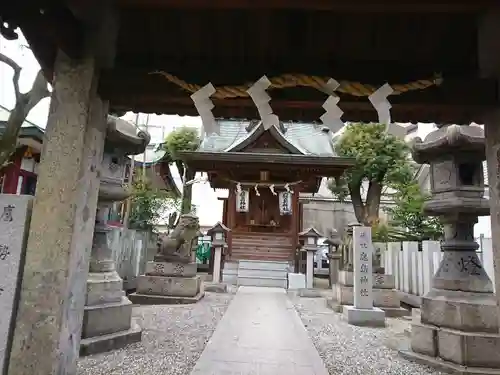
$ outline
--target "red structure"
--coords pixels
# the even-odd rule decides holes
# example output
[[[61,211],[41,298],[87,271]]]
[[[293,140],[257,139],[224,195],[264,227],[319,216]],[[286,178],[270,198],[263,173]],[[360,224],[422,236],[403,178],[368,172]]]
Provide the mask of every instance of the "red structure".
[[[35,195],[38,165],[40,161],[40,156],[44,133],[43,129],[31,123],[27,123],[21,128],[16,150],[12,156],[9,164],[0,170],[0,181],[1,193],[16,194],[24,194]],[[0,120],[0,136],[5,129],[6,123]]]

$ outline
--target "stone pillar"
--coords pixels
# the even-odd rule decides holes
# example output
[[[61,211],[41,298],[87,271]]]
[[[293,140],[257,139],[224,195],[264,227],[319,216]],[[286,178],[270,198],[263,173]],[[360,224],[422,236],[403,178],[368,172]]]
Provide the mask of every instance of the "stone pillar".
[[[485,115],[482,122],[484,124],[486,144],[486,156],[488,168],[489,192],[489,198],[491,221],[492,244],[494,273],[494,279],[498,309],[497,315],[499,319],[499,328],[500,326],[500,127],[500,105],[499,108],[493,110]],[[480,71],[482,78],[492,78],[496,80],[498,85],[500,85],[500,54],[497,53],[500,47],[500,40],[497,36],[500,32],[500,7],[496,7],[488,10],[478,21],[478,59]]]
[[[316,229],[312,228],[308,228],[299,234],[299,238],[304,244],[300,250],[307,252],[306,263],[306,288],[312,289],[314,286],[314,256],[318,248],[318,239],[323,237]]]
[[[225,226],[221,222],[217,222],[213,227],[208,230],[207,234],[212,237],[212,248],[214,252],[214,262],[212,283],[220,283],[221,279],[222,261],[222,257],[223,249],[227,246],[226,241],[227,235],[231,230]]]
[[[192,244],[199,231],[199,219],[195,216],[187,214],[180,216],[178,224],[167,237],[162,239],[159,248],[159,252],[154,258],[154,262],[148,262],[146,268],[146,274],[138,277],[137,284],[137,292],[129,296],[134,303],[143,304],[163,304],[194,303],[200,300],[204,295],[204,290],[202,280],[197,274],[197,264],[191,261]]]
[[[353,242],[354,290],[354,306],[343,306],[343,313],[346,319],[349,324],[361,326],[385,327],[385,312],[379,308],[373,306],[373,272],[372,268],[373,264],[373,246],[371,240],[371,227],[357,226],[353,228]]]
[[[35,197],[28,241],[25,267],[9,370],[9,374],[24,375],[34,374],[47,375],[55,374],[66,375],[76,375],[76,364],[78,359],[89,261],[92,243],[99,185],[98,171],[101,162],[106,128],[106,119],[107,106],[96,95],[97,83],[95,60],[90,55],[76,63],[60,52],[56,56],[53,90]]]
[[[419,163],[429,163],[431,172],[431,199],[424,205],[424,212],[429,215],[441,217],[445,228],[445,236],[442,248],[444,252],[442,261],[432,280],[432,289],[422,298],[421,315],[412,322],[411,351],[401,352],[407,357],[452,370],[474,373],[484,373],[485,368],[494,368],[487,373],[500,373],[500,359],[497,354],[500,340],[496,301],[491,281],[482,266],[476,252],[478,245],[474,240],[473,228],[478,216],[488,215],[489,211],[489,202],[484,197],[484,182],[482,161],[485,157],[485,142],[483,130],[477,126],[467,126],[450,125],[440,127],[426,137],[424,143],[417,137],[413,146],[413,158]]]
[[[144,151],[150,139],[148,134],[141,131],[136,135],[137,131],[135,126],[121,119],[109,116],[107,135],[103,160],[101,166],[101,176],[96,223],[94,233],[87,288],[86,303],[83,322],[81,350],[81,355],[87,355],[119,348],[131,343],[141,341],[141,329],[132,319],[132,304],[123,291],[123,281],[116,271],[113,256],[113,249],[108,246],[108,235],[112,230],[107,223],[110,211],[115,201],[124,201],[131,193],[124,188],[125,168],[128,159],[125,155],[136,154]]]

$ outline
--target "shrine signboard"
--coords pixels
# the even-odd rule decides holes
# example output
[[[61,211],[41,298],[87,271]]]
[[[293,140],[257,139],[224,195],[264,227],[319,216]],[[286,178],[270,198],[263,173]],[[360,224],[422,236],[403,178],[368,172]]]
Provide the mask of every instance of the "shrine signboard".
[[[32,197],[28,195],[20,195],[0,194],[0,317],[0,369],[4,374],[8,365],[8,361],[15,322],[21,284],[22,278],[22,270],[24,266],[25,251],[31,213]]]

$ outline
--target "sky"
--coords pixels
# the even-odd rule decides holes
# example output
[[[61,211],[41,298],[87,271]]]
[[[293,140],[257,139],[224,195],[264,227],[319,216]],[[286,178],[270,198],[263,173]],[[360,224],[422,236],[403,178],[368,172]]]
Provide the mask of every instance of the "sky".
[[[22,68],[20,83],[20,88],[22,92],[28,91],[40,67],[21,33],[18,41],[8,41],[0,37],[0,52],[15,60]],[[148,131],[151,135],[152,143],[160,143],[170,131],[183,126],[189,126],[201,128],[201,118],[195,117],[168,115],[144,114],[140,113],[138,121],[139,125],[148,123]],[[213,225],[222,218],[222,203],[216,199],[220,194],[213,191],[208,184],[202,184],[193,185],[193,204],[197,206],[197,213],[200,218],[200,225]],[[15,98],[12,83],[12,69],[4,64],[0,63],[0,105],[10,109],[14,106]],[[30,112],[27,119],[44,129],[47,121],[50,98],[45,98]],[[491,237],[489,218],[483,216],[475,228],[475,235],[483,234],[487,237]],[[418,131],[413,135],[423,138],[434,129],[434,124],[418,124]],[[136,114],[129,112],[123,118],[135,123],[136,119]],[[0,119],[4,120],[1,116],[5,115],[0,111]],[[176,181],[180,183],[178,176]]]

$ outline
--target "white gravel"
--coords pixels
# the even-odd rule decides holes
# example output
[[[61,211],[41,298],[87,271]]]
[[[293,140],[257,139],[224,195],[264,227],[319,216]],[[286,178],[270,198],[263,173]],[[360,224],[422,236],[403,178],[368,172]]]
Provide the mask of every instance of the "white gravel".
[[[296,297],[292,300],[314,344],[331,375],[369,375],[373,374],[382,375],[406,375],[410,374],[421,375],[444,375],[444,373],[435,370],[406,360],[399,356],[396,349],[407,342],[408,338],[404,334],[404,329],[409,327],[409,322],[402,319],[387,318],[387,328],[372,328],[358,327],[350,325],[341,318],[341,314],[336,313],[329,309],[324,298],[306,298]]]
[[[199,357],[234,295],[230,294],[224,294],[206,293],[205,297],[196,304],[186,305],[167,305],[134,307],[133,314],[138,320],[139,325],[143,328],[142,342],[130,345],[123,349],[82,358],[79,362],[78,375],[135,375],[139,374],[156,375],[189,375]]]

